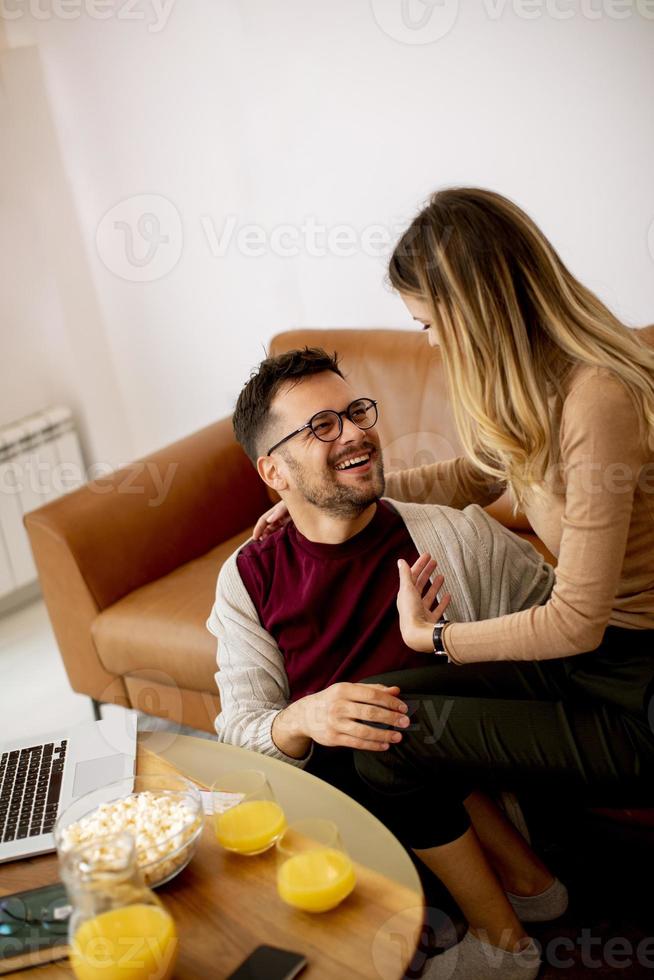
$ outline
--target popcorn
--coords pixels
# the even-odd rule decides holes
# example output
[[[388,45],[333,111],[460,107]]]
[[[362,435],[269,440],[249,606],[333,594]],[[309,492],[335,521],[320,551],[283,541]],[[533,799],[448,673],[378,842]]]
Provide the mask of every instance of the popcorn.
[[[181,794],[145,791],[111,802],[102,804],[93,812],[61,830],[60,851],[65,852],[77,846],[97,841],[101,838],[124,832],[130,833],[135,839],[138,865],[148,885],[161,882],[183,867],[189,859],[193,841],[202,819],[193,800]]]

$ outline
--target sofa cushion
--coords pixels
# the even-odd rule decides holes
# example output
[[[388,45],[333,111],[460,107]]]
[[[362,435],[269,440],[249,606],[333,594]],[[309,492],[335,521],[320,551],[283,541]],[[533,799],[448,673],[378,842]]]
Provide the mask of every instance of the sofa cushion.
[[[92,624],[92,635],[100,660],[109,672],[120,675],[133,674],[195,691],[212,691],[216,689],[214,675],[216,668],[216,640],[207,630],[205,625],[214,601],[217,575],[225,559],[250,536],[252,530],[248,529],[211,550],[201,557],[182,565],[167,575],[132,592],[100,613]]]

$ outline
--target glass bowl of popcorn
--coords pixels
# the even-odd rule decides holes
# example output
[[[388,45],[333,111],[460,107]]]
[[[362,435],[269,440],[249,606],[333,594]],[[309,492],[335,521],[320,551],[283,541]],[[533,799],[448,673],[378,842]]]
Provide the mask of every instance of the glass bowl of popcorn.
[[[113,783],[80,797],[58,817],[54,830],[55,845],[60,856],[74,847],[123,832],[131,834],[136,841],[137,862],[146,884],[153,888],[162,885],[180,872],[189,863],[195,852],[203,826],[203,812],[200,793],[193,783],[181,776],[167,775],[136,775],[131,788],[131,778]]]

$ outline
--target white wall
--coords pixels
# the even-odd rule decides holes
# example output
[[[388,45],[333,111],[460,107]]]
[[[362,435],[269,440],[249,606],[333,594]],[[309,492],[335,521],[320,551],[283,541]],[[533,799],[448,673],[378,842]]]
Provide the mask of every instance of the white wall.
[[[74,410],[87,461],[114,465],[130,453],[131,440],[116,381],[103,323],[71,192],[63,167],[45,90],[36,46],[0,49],[0,133],[3,141],[0,156],[0,426],[53,404],[67,404]]]
[[[42,56],[46,88],[98,306],[99,328],[87,342],[111,361],[115,388],[84,392],[84,411],[93,415],[94,454],[106,458],[147,452],[228,412],[245,377],[273,333],[294,326],[410,326],[398,300],[383,287],[384,259],[355,246],[352,256],[306,254],[311,244],[299,229],[307,219],[327,229],[346,224],[357,236],[372,225],[383,225],[393,239],[432,189],[449,184],[475,184],[497,189],[520,202],[548,233],[572,269],[632,325],[654,321],[654,230],[647,237],[654,218],[654,129],[650,104],[654,83],[654,3],[621,0],[465,0],[446,0],[430,9],[420,0],[406,0],[408,15],[427,21],[422,31],[402,24],[400,0],[167,0],[145,0],[127,14],[122,0],[111,0],[108,20],[95,19],[94,0],[68,0],[69,21],[57,16],[30,17],[26,0],[9,26],[10,43],[36,42]],[[290,224],[303,245],[296,256],[242,254],[233,240],[223,256],[213,255],[203,225],[210,221],[218,238],[228,220],[272,230]],[[124,252],[125,232],[113,222],[132,220],[142,212],[159,216],[159,233],[168,236],[150,265],[129,265]],[[114,411],[127,420],[112,433],[99,431]],[[134,241],[136,261],[147,258],[147,240]],[[101,223],[106,212],[127,197],[136,199]],[[164,273],[152,282],[132,280]]]

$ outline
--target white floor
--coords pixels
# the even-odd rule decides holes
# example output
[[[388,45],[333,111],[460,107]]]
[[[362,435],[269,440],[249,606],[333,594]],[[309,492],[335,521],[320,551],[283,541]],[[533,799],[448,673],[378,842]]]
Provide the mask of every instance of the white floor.
[[[39,600],[0,618],[0,738],[7,740],[54,730],[94,718],[90,699],[72,691],[60,656],[43,601]]]
[[[0,618],[0,742],[55,731],[93,718],[92,702],[89,697],[72,692],[43,601],[40,599]],[[215,736],[139,713],[138,731],[174,731],[207,738]],[[122,712],[122,707],[104,705],[101,713],[105,718],[112,712]]]

